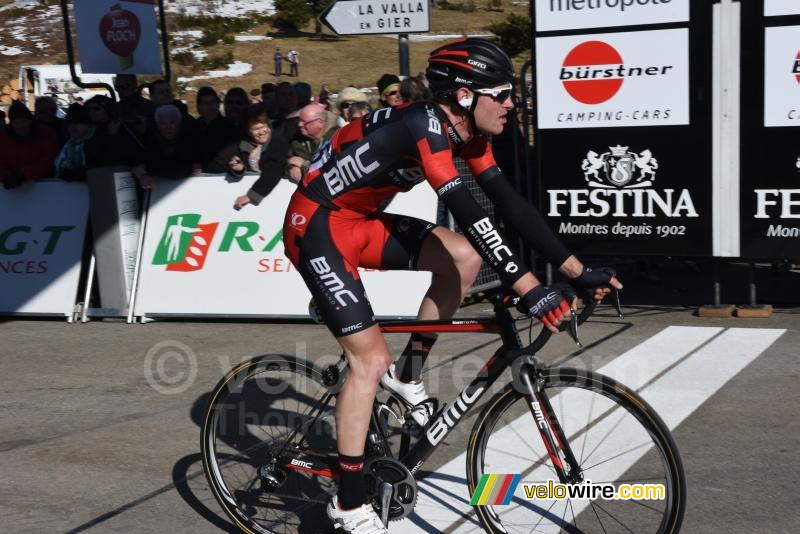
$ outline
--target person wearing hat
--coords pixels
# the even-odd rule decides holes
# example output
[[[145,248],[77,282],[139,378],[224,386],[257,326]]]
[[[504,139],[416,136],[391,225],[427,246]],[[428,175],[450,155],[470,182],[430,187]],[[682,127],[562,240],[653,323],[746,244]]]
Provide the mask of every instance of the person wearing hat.
[[[400,81],[399,77],[393,74],[384,74],[377,82],[380,100],[382,107],[396,107],[403,103],[403,98],[400,92]]]
[[[338,126],[342,126],[350,122],[352,118],[350,115],[350,108],[355,102],[368,103],[368,98],[364,93],[354,87],[349,86],[340,91],[336,103],[336,107],[339,113],[341,122]]]
[[[53,130],[38,127],[31,112],[22,102],[17,101],[12,103],[8,111],[9,125],[4,131],[0,132],[0,181],[5,189],[12,189],[18,187],[24,183],[52,175],[53,161],[58,153],[59,142],[57,134]]]
[[[87,158],[87,145],[90,139],[95,135],[96,129],[85,106],[74,102],[68,109],[66,117],[67,129],[69,137],[55,161],[56,173],[58,177],[68,181],[86,180],[86,170],[92,158]],[[96,153],[104,152],[98,146]]]

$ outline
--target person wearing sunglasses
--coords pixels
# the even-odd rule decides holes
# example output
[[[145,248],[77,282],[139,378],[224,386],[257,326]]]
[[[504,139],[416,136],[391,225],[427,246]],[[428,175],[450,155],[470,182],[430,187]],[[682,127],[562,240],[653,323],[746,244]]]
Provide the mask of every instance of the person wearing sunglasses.
[[[402,104],[404,101],[400,91],[400,81],[399,77],[393,74],[383,74],[377,83],[381,107],[396,107]]]
[[[531,247],[539,251],[577,286],[592,288],[598,301],[614,287],[622,287],[611,270],[586,268],[558,239],[538,211],[514,190],[494,160],[489,136],[501,133],[513,108],[512,95],[515,72],[508,54],[494,42],[478,38],[466,38],[446,44],[430,53],[426,75],[434,100],[378,109],[342,127],[316,151],[286,210],[284,229],[285,252],[305,280],[323,320],[341,346],[349,363],[349,378],[336,399],[335,414],[340,484],[326,511],[334,526],[358,534],[388,532],[367,500],[364,472],[364,448],[374,397],[379,384],[404,398],[406,416],[422,429],[430,422],[434,405],[420,379],[422,365],[436,338],[426,334],[412,334],[396,365],[377,323],[357,268],[432,271],[432,282],[419,307],[419,320],[452,318],[485,260],[520,298],[520,310],[540,320],[553,333],[570,314],[570,306],[558,290],[544,286],[522,262],[483,208],[476,201],[454,165],[454,157],[463,158],[500,215]],[[426,180],[447,206],[464,235],[415,217],[383,212],[383,208],[397,192],[406,191]]]

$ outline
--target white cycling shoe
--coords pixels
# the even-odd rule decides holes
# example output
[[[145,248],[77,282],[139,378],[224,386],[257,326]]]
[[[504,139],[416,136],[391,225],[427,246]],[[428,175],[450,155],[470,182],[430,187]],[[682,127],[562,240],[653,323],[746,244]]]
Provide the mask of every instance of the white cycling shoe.
[[[334,495],[326,510],[328,516],[331,520],[336,528],[339,528],[349,533],[360,534],[388,534],[388,530],[384,526],[374,509],[370,504],[365,504],[358,508],[351,510],[340,510],[338,502],[338,497]]]
[[[438,403],[433,399],[429,397],[425,390],[425,386],[421,380],[417,382],[408,383],[400,381],[395,375],[395,363],[392,363],[388,371],[381,379],[381,383],[384,388],[394,392],[407,402],[410,407],[409,410],[415,423],[421,427],[425,427],[433,414]]]

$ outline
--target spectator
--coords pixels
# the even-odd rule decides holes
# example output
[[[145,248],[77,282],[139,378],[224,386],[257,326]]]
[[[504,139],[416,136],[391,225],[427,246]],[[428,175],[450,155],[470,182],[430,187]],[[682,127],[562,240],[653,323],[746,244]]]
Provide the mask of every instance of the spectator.
[[[82,104],[74,103],[68,108],[66,120],[69,137],[55,161],[56,175],[67,181],[86,181],[86,169],[94,163],[87,155],[91,152],[87,149],[97,129],[90,119],[87,109]],[[93,151],[93,155],[102,153],[102,150]]]
[[[0,110],[0,133],[6,131],[6,113],[4,110]]]
[[[163,105],[172,105],[179,109],[182,115],[182,128],[196,128],[196,119],[189,114],[187,106],[180,100],[175,99],[173,90],[169,81],[162,79],[151,82],[149,87],[151,100],[156,108]]]
[[[56,133],[59,143],[59,147],[63,146],[68,137],[67,128],[65,121],[58,117],[58,107],[55,99],[49,96],[40,96],[35,99],[34,108],[34,119],[40,126],[53,129]]]
[[[52,129],[42,128],[34,121],[33,113],[21,102],[13,102],[8,111],[9,125],[5,132],[0,132],[0,181],[6,189],[16,188],[24,183],[46,177],[51,176],[53,171],[53,161],[58,153],[59,147],[57,135]]]
[[[365,94],[354,87],[346,87],[338,94],[337,107],[341,120],[340,126],[342,126],[350,121],[349,109],[353,103],[358,102],[368,103],[368,99]]]
[[[321,105],[327,110],[328,110],[330,106],[329,97],[329,90],[326,84],[323,84],[320,92],[317,98],[317,102]]]
[[[97,129],[85,145],[85,151],[87,160],[86,167],[91,168],[101,166],[130,165],[136,160],[136,155],[143,147],[134,131],[118,119],[116,104],[111,98],[103,95],[96,95],[88,100],[84,107],[91,122]]]
[[[351,122],[361,116],[366,115],[372,111],[372,108],[369,102],[355,102],[350,105],[348,112],[348,122]]]
[[[293,182],[299,182],[303,175],[307,172],[312,156],[325,140],[329,139],[338,128],[335,116],[317,103],[311,103],[302,108],[299,115],[299,130],[302,138],[293,140],[290,144],[289,155],[286,168],[286,174]]]
[[[400,84],[400,94],[404,102],[427,101],[431,101],[433,97],[431,90],[428,87],[425,82],[424,75],[420,75],[415,77],[406,77]]]
[[[262,106],[254,105],[245,110],[242,121],[245,137],[238,145],[237,153],[229,159],[229,168],[232,175],[239,176],[243,175],[246,171],[259,172],[260,168],[259,162],[262,151],[266,150],[272,136],[272,132],[268,116]]]
[[[278,116],[277,114],[276,91],[277,87],[276,84],[267,82],[261,85],[261,101],[271,120],[275,120]]]
[[[290,141],[295,137],[299,120],[299,116],[297,102],[297,94],[291,84],[287,82],[281,82],[276,89],[276,102],[278,113],[278,118],[273,124],[273,131],[288,141]]]
[[[267,143],[261,146],[258,167],[260,174],[259,178],[247,193],[236,198],[233,207],[237,210],[248,204],[258,205],[272,190],[281,178],[287,161],[289,150],[289,143],[287,139],[273,131]],[[250,161],[249,156],[244,159],[240,157],[240,161]],[[236,169],[242,169],[238,165]],[[259,120],[264,120],[262,116]]]
[[[274,58],[274,73],[277,77],[282,75],[282,61],[283,57],[280,51],[280,48],[276,48],[273,58]]]
[[[399,77],[393,74],[385,74],[377,81],[380,102],[382,107],[397,107],[403,103],[403,99],[400,93],[400,82]]]
[[[290,63],[290,76],[296,77],[299,76],[299,56],[298,52],[294,49],[292,49],[287,56],[287,58]]]
[[[155,106],[151,101],[141,96],[139,89],[137,77],[131,74],[118,74],[113,81],[114,87],[119,97],[117,108],[119,118],[122,122],[133,130],[139,139],[143,138],[147,125],[148,118],[152,115]]]
[[[256,103],[261,103],[262,99],[261,96],[261,92],[260,88],[254,88],[249,91],[250,102],[251,104]]]
[[[226,92],[224,100],[224,112],[226,120],[235,127],[238,133],[240,127],[240,121],[242,117],[242,113],[249,105],[249,98],[245,90],[240,87],[233,87]]]
[[[204,86],[197,91],[197,108],[199,116],[197,122],[196,130],[202,167],[203,171],[209,173],[225,173],[228,169],[228,162],[233,152],[231,145],[235,145],[239,138],[239,130],[222,116],[220,109],[221,101],[216,91],[211,86]]]
[[[300,109],[312,101],[312,89],[311,85],[305,82],[296,82],[293,84],[293,88],[297,96],[297,101],[296,105],[297,109]]]
[[[146,138],[145,150],[140,154],[139,161],[134,167],[133,171],[143,189],[152,189],[155,185],[155,178],[172,179],[178,179],[198,174],[202,171],[199,154],[194,132],[183,124],[183,116],[178,108],[168,103],[157,108],[154,117],[155,129],[149,132]]]

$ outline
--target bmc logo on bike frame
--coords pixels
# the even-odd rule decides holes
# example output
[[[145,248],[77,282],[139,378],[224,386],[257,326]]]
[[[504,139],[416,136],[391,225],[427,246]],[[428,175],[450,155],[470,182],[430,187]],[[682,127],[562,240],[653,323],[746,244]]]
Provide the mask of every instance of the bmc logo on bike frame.
[[[436,446],[458,422],[481,395],[485,389],[485,385],[478,385],[470,392],[471,387],[468,387],[460,393],[458,397],[446,408],[440,417],[431,424],[430,428],[426,431],[426,435],[429,441],[432,445]]]
[[[344,289],[344,284],[338,275],[332,271],[325,257],[321,256],[310,260],[310,265],[317,274],[327,290],[331,292],[342,307],[346,307],[348,304],[343,297],[348,296],[354,304],[359,301],[351,291]]]

